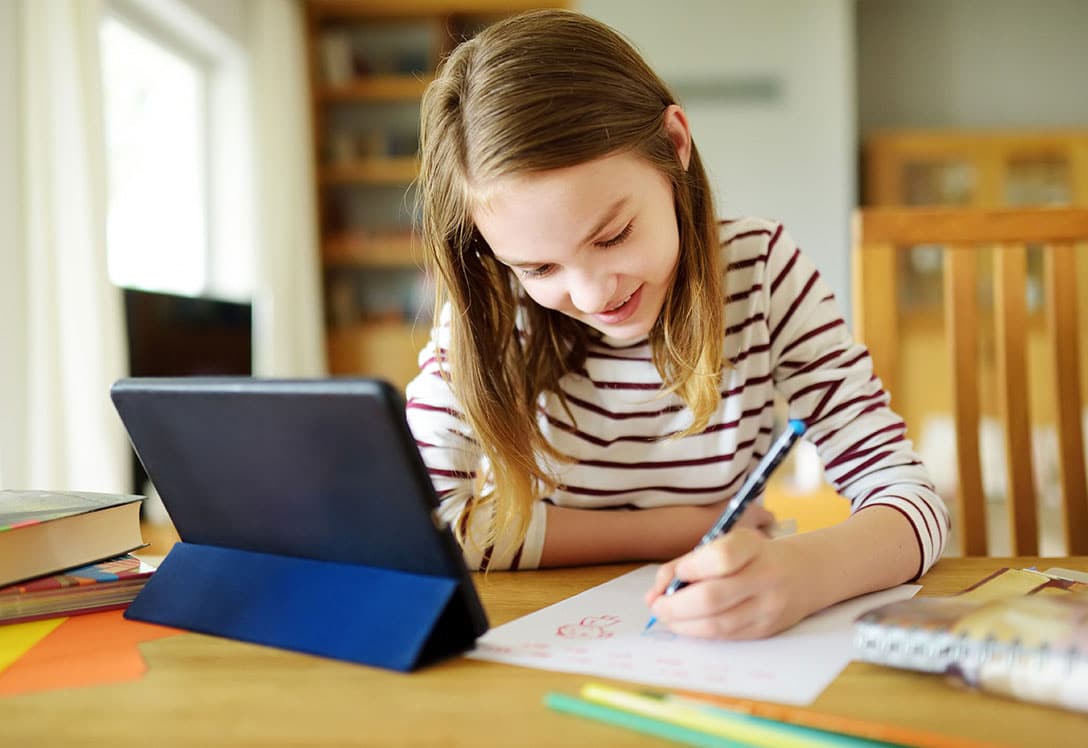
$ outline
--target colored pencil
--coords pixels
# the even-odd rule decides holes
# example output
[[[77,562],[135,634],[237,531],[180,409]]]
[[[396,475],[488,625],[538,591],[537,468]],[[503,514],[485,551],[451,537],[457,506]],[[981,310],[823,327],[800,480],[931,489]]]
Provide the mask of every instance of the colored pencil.
[[[745,744],[732,740],[711,735],[652,718],[581,699],[566,694],[553,692],[546,695],[545,704],[553,710],[578,716],[625,728],[640,733],[700,748],[751,748]]]
[[[818,710],[697,692],[679,690],[671,693],[641,691],[648,695],[689,704],[698,704],[732,714],[744,714],[796,725],[918,748],[996,748],[995,744],[903,726],[829,714]]]
[[[702,705],[663,698],[589,682],[581,689],[581,697],[592,702],[623,710],[711,735],[737,741],[756,748],[870,748],[889,745],[888,743],[806,727],[706,707]]]

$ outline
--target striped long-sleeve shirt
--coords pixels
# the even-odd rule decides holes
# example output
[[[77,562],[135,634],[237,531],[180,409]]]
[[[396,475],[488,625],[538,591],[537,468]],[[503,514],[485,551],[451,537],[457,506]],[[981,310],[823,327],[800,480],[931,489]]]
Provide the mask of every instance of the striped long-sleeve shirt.
[[[867,349],[852,339],[832,294],[813,265],[777,223],[748,218],[721,224],[721,242],[725,271],[726,366],[720,382],[721,403],[703,432],[678,439],[660,438],[686,429],[692,415],[677,395],[661,395],[661,379],[653,363],[648,340],[626,343],[603,337],[591,339],[584,369],[566,374],[559,383],[574,416],[573,422],[552,392],[542,396],[539,409],[542,434],[562,453],[575,459],[558,465],[558,489],[545,499],[559,506],[583,508],[642,508],[718,502],[732,495],[771,445],[776,394],[788,403],[789,418],[802,418],[809,426],[805,438],[816,444],[827,478],[855,512],[877,505],[894,508],[912,524],[921,554],[920,575],[940,557],[949,530],[948,513],[906,436],[904,421],[889,408],[889,397],[874,374]],[[447,382],[437,371],[448,342],[448,324],[438,323],[420,356],[421,372],[407,388],[407,418],[441,501],[440,514],[446,522],[460,522],[480,467],[480,455]],[[463,544],[466,560],[471,568],[534,568],[539,564],[547,522],[544,501],[535,504],[524,540],[504,535],[491,548],[474,541]],[[476,511],[468,533],[480,539],[489,517]]]

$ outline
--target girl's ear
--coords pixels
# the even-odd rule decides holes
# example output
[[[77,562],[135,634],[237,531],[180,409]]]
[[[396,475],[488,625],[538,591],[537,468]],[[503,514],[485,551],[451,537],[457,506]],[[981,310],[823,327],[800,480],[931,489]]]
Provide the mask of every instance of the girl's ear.
[[[686,115],[680,105],[672,104],[667,107],[663,115],[663,126],[666,133],[673,145],[683,168],[686,172],[689,165],[692,147],[691,133]]]

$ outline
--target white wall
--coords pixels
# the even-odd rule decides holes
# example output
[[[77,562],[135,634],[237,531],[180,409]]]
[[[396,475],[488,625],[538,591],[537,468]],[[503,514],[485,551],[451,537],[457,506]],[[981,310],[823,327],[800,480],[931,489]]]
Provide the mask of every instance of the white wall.
[[[21,167],[17,110],[19,106],[19,71],[17,67],[20,19],[16,3],[0,0],[0,391],[25,392],[25,366],[20,352],[25,351],[25,327],[21,312],[25,307],[21,280],[24,276],[21,221],[21,193],[19,187]],[[9,398],[4,412],[0,412],[0,444],[6,445],[0,452],[0,487],[22,487],[24,478],[25,455],[20,451],[24,440],[18,432],[19,424],[25,423],[24,414],[9,411],[24,406],[14,398]]]
[[[838,297],[844,315],[849,310],[849,215],[856,202],[856,129],[853,0],[680,0],[638,4],[622,0],[581,0],[578,9],[609,24],[629,37],[659,74],[676,89],[690,116],[694,135],[717,192],[719,213],[725,217],[752,214],[782,220],[804,250],[813,258]],[[715,101],[700,96],[686,102],[684,91],[692,83],[717,84],[733,91],[750,84],[778,89],[769,96],[728,95]]]
[[[883,127],[1055,127],[1088,125],[1088,2],[1080,0],[859,0],[857,8],[858,34],[858,81],[861,132]]]

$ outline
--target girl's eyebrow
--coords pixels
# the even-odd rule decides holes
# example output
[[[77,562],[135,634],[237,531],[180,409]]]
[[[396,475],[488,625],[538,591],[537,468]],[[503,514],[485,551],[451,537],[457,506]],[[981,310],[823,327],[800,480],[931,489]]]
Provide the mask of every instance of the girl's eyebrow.
[[[618,199],[607,208],[602,218],[586,236],[583,240],[581,244],[588,244],[610,224],[623,209],[630,200],[630,196],[623,196]],[[493,256],[502,263],[510,267],[520,268],[527,267],[536,267],[541,264],[538,262],[526,262],[510,260],[504,258],[492,252]]]
[[[590,243],[593,239],[611,223],[626,205],[629,201],[629,196],[623,196],[614,202],[606,211],[602,218],[598,223],[586,236],[582,243],[586,244]]]

